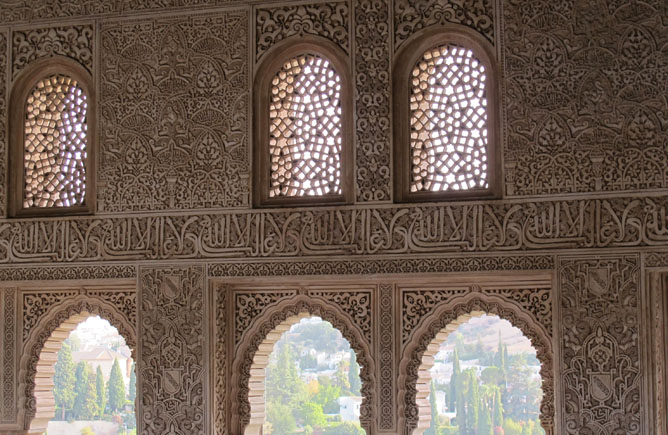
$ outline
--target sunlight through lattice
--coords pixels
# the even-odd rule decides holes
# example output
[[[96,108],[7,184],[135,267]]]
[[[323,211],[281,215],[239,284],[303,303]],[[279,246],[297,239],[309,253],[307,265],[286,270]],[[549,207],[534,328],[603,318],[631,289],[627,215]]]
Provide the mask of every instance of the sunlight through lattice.
[[[486,73],[484,67],[471,50],[452,44],[447,44],[428,50],[417,63],[412,72],[410,101],[411,119],[411,159],[412,163],[411,192],[428,191],[455,191],[488,187],[487,172],[487,122]]]
[[[270,131],[269,150],[271,158],[270,197],[291,197],[341,194],[342,111],[341,104],[341,79],[328,60],[309,54],[305,54],[294,58],[285,63],[272,81],[270,111]]]
[[[86,122],[87,106],[86,94],[74,79],[63,75],[53,75],[39,81],[27,98],[25,125],[24,162],[25,178],[24,207],[64,207],[84,204],[85,194],[85,162],[87,154],[87,126]]]

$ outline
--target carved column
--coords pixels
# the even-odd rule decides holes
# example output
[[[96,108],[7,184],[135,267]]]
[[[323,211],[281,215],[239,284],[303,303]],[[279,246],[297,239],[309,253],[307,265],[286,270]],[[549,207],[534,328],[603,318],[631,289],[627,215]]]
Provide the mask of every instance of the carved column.
[[[205,381],[204,354],[205,350],[204,305],[203,301],[205,280],[204,267],[199,265],[178,267],[147,267],[140,270],[140,352],[138,376],[139,389],[138,434],[160,434],[185,433],[195,435],[206,433],[205,412]]]
[[[640,306],[640,261],[638,255],[622,255],[606,257],[562,257],[559,262],[560,335],[562,398],[563,413],[560,433],[569,434],[609,433],[640,434],[648,433],[643,413],[645,408],[642,381],[643,376],[641,340],[642,328]]]

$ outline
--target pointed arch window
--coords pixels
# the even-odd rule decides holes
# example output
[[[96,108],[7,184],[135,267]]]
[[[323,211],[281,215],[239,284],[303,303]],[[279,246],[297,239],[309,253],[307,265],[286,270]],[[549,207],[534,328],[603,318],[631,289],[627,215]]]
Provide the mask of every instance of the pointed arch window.
[[[430,29],[418,35],[401,49],[396,61],[395,87],[395,148],[396,196],[399,201],[428,201],[448,199],[487,198],[498,196],[499,159],[497,155],[499,135],[498,96],[496,81],[497,70],[491,48],[486,40],[469,28],[451,27]]]
[[[10,175],[11,188],[9,209],[12,216],[30,216],[76,214],[92,212],[94,169],[92,154],[95,128],[94,96],[89,73],[78,64],[68,59],[52,58],[35,64],[24,71],[14,85],[12,96],[12,107],[19,108],[10,113],[11,142],[10,167],[13,171]]]
[[[351,152],[351,125],[352,101],[350,93],[350,82],[346,57],[330,42],[314,38],[305,40],[300,42],[289,41],[274,48],[259,66],[254,89],[255,127],[255,204],[259,206],[268,205],[308,205],[349,202],[352,192],[350,180],[352,171]]]

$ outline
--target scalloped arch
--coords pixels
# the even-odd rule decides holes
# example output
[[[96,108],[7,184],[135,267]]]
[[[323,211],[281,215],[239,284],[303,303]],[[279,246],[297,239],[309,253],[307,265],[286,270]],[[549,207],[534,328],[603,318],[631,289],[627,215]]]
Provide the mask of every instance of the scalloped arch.
[[[25,342],[23,354],[20,364],[19,380],[20,384],[19,389],[23,394],[19,402],[19,408],[24,415],[18,421],[23,421],[28,433],[43,433],[47,424],[53,416],[53,396],[53,377],[49,370],[54,363],[52,359],[45,358],[46,354],[57,353],[66,337],[80,322],[93,315],[98,315],[111,323],[119,332],[131,350],[132,356],[136,361],[136,328],[123,310],[104,300],[88,295],[80,295],[73,298],[68,298],[61,302],[50,307],[34,326]],[[35,382],[38,377],[40,382]]]
[[[472,317],[484,314],[492,314],[509,321],[513,326],[521,330],[536,350],[538,359],[541,363],[541,371],[543,397],[540,408],[540,421],[547,435],[552,435],[554,430],[554,387],[553,356],[551,340],[540,325],[539,320],[513,302],[497,296],[491,296],[478,293],[471,293],[454,299],[440,305],[433,313],[423,319],[419,328],[415,330],[410,341],[403,352],[399,368],[399,409],[400,427],[404,434],[420,434],[425,428],[420,426],[421,419],[431,411],[424,406],[418,405],[419,395],[428,389],[430,363],[424,361],[424,357],[434,356],[433,346],[444,340],[448,334]]]
[[[273,348],[273,344],[288,327],[304,317],[317,316],[330,323],[339,330],[355,352],[360,368],[360,376],[362,383],[361,391],[363,398],[360,411],[360,424],[369,433],[375,433],[374,409],[376,405],[375,394],[375,366],[371,351],[362,333],[349,316],[338,307],[328,302],[314,300],[302,294],[279,302],[274,306],[265,310],[264,314],[255,319],[245,334],[233,364],[232,391],[232,433],[242,433],[246,430],[252,431],[245,433],[259,433],[253,431],[257,426],[257,420],[265,418],[263,410],[259,415],[252,414],[249,398],[251,391],[250,383],[253,370],[262,369],[261,365],[255,362],[255,357],[260,349],[268,355],[271,351],[266,352],[267,347]]]

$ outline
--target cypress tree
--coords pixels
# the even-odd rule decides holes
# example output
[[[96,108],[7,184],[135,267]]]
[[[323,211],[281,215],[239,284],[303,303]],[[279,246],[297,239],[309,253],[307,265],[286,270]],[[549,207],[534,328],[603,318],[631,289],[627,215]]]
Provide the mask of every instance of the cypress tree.
[[[455,390],[457,395],[456,402],[456,421],[458,426],[459,434],[462,435],[468,435],[469,431],[465,396],[466,384],[466,380],[464,376],[460,376],[457,381],[455,385]]]
[[[112,368],[108,384],[108,401],[107,401],[109,408],[112,413],[121,410],[125,402],[125,387],[118,360],[115,358]]]
[[[468,391],[466,404],[467,426],[469,430],[469,433],[478,434],[479,424],[480,402],[480,398],[477,377],[473,369],[467,369],[467,377]]]
[[[61,409],[61,419],[65,421],[65,414],[67,410],[72,410],[75,398],[75,366],[72,357],[71,348],[67,341],[63,343],[59,352],[57,361],[55,365],[54,382],[54,397],[56,407]]]
[[[453,355],[453,371],[452,375],[450,379],[450,393],[448,399],[448,410],[451,412],[456,409],[458,396],[458,391],[460,375],[461,371],[459,358],[457,349],[455,348]]]
[[[96,376],[93,372],[89,366],[88,371],[88,375],[86,385],[86,395],[84,400],[84,404],[82,413],[84,418],[88,419],[92,419],[98,416],[99,413],[96,380]],[[87,367],[89,365],[86,363]]]
[[[129,383],[129,387],[128,400],[132,402],[134,404],[136,396],[136,375],[135,371],[136,369],[134,361],[131,368],[130,380]]]
[[[103,417],[106,406],[106,398],[105,383],[102,371],[100,366],[98,366],[96,372],[96,384],[97,400],[98,416]]]
[[[503,407],[501,399],[501,394],[499,389],[496,390],[493,400],[493,425],[496,427],[502,427],[504,420],[503,411]]]
[[[430,427],[424,431],[424,435],[438,435],[438,411],[436,397],[435,385],[433,379],[430,384],[430,394],[429,398],[431,411]]]
[[[76,365],[75,376],[76,380],[74,389],[75,397],[73,407],[73,417],[76,419],[86,418],[85,413],[85,405],[88,392],[88,380],[90,372],[90,368],[86,362],[82,361]]]
[[[479,422],[479,435],[493,435],[494,432],[492,422],[491,415],[489,407],[484,407],[484,410],[481,411],[481,418]]]
[[[361,381],[359,377],[359,366],[356,360],[356,354],[351,348],[350,353],[350,365],[348,375],[350,387],[351,394],[359,396],[361,391]]]

